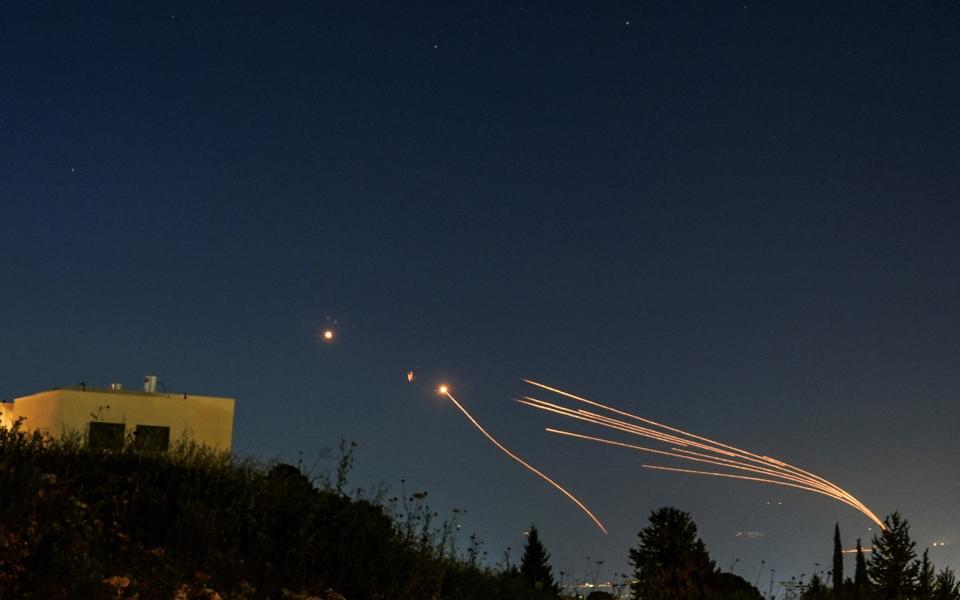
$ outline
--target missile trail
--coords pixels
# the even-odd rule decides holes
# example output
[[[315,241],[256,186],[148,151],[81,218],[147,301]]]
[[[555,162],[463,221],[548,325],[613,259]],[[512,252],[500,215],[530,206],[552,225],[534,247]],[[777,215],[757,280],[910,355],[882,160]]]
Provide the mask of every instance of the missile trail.
[[[715,460],[695,458],[676,453],[647,448],[606,439],[547,428],[548,432],[651,453],[679,458],[742,470],[762,475],[769,475],[783,480],[770,479],[722,473],[646,465],[641,466],[653,469],[683,473],[715,476],[782,485],[827,496],[859,510],[859,506],[826,486],[814,486],[799,478],[786,478],[781,474],[771,470],[742,465],[738,466],[721,462]]]
[[[595,406],[657,426],[697,439],[717,444],[717,446],[706,446],[693,442],[688,443],[705,449],[710,452],[741,458],[758,464],[771,465],[785,473],[798,474],[806,479],[819,482],[829,487],[850,501],[851,505],[858,509],[869,518],[883,528],[882,522],[864,505],[849,493],[828,481],[818,476],[778,460],[756,454],[681,430],[657,423],[569,393],[556,388],[528,380],[524,380],[532,384],[582,402]],[[634,427],[621,421],[613,420],[604,417],[608,422],[612,421],[621,425],[613,428],[620,429],[623,425]],[[638,435],[650,438],[655,438],[640,431],[633,431]],[[574,411],[578,413],[593,414],[582,410]],[[606,423],[598,423],[609,427]]]
[[[528,463],[505,447],[483,428],[474,418],[456,399],[450,392],[446,385],[438,387],[438,392],[449,399],[466,417],[491,443],[508,456],[521,465],[547,482],[567,497],[589,517],[604,534],[609,533],[601,521],[590,511],[588,507],[558,483]]]
[[[612,440],[549,428],[546,428],[547,432],[645,452],[703,463],[777,477],[788,481],[792,481],[802,486],[806,490],[823,494],[844,502],[845,498],[827,486],[817,486],[803,479],[794,477],[788,477],[771,469],[766,469],[752,466],[748,464],[718,458],[706,457],[697,453],[683,454],[676,450],[670,451],[658,450]]]
[[[626,412],[533,380],[523,379],[530,385],[643,424],[641,425],[582,409],[575,409],[527,396],[516,399],[522,404],[569,418],[671,445],[669,451],[639,446],[618,441],[548,428],[548,432],[605,444],[752,473],[762,477],[648,465],[643,467],[659,470],[752,481],[795,488],[826,496],[855,508],[884,530],[885,524],[858,499],[842,488],[820,476],[780,460],[745,450]]]

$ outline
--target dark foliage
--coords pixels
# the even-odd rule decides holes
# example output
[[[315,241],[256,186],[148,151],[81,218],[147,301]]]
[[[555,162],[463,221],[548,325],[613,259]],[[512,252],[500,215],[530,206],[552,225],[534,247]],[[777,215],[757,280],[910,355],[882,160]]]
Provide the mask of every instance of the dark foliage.
[[[630,561],[635,570],[632,597],[636,600],[699,600],[707,597],[707,585],[713,574],[714,568],[703,543],[697,535],[697,529],[689,514],[672,507],[664,507],[653,512],[649,517],[650,525],[639,532],[640,543],[638,547],[630,550]]]
[[[870,586],[865,558],[860,539],[858,537],[856,547],[856,556],[854,586],[854,592],[857,600],[866,600]]]
[[[828,600],[831,596],[831,592],[826,587],[824,583],[818,574],[814,574],[801,596],[801,600]]]
[[[449,549],[449,522],[433,527],[422,493],[404,499],[402,514],[391,510],[392,506],[344,495],[342,472],[329,485],[318,487],[292,466],[279,464],[268,468],[186,444],[165,453],[141,453],[128,446],[120,450],[92,451],[76,440],[53,441],[36,434],[0,428],[0,598],[152,598],[187,600],[192,598],[385,599],[431,598],[446,599],[545,599],[553,596],[527,587],[519,577],[496,573],[456,559]]]
[[[689,514],[668,506],[651,512],[649,526],[639,530],[640,544],[630,550],[630,562],[634,568],[634,580],[631,587],[633,600],[698,600],[710,598],[715,579],[714,566],[702,541],[697,535],[697,528]]]
[[[549,556],[539,538],[539,534],[535,526],[531,525],[527,538],[520,566],[520,576],[530,587],[556,595],[559,591],[552,574],[552,570],[549,564]]]
[[[835,525],[833,553],[832,560],[832,572],[833,588],[836,593],[841,593],[843,588],[843,557],[839,525],[837,522]]]
[[[917,582],[914,596],[915,600],[931,600],[933,593],[935,582],[935,573],[934,568],[929,559],[929,550],[924,550],[917,572]]]
[[[758,589],[739,576],[732,573],[716,573],[712,579],[710,598],[713,600],[761,600],[764,599]]]
[[[757,589],[738,576],[728,573],[718,573],[709,557],[704,544],[697,535],[697,529],[689,514],[672,507],[665,507],[651,513],[650,524],[639,533],[640,540],[639,547],[630,550],[630,560],[635,569],[632,587],[632,599],[637,600],[759,600],[763,597]]]
[[[915,543],[910,539],[908,523],[897,511],[885,519],[886,528],[873,538],[873,552],[868,563],[868,573],[872,584],[873,596],[879,600],[898,600],[909,597],[914,591],[917,579],[918,565],[915,560]]]
[[[936,576],[933,588],[933,600],[960,600],[960,584],[957,580],[954,571],[948,568],[943,568]]]

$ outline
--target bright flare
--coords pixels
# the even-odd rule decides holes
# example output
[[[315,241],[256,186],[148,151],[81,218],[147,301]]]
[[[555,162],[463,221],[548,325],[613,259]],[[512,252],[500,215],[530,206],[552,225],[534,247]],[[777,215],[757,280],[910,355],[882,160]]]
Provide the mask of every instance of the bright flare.
[[[578,499],[559,484],[506,448],[482,427],[473,417],[450,393],[447,385],[443,384],[437,388],[438,393],[447,397],[488,440],[501,451],[533,473],[546,481],[551,485],[562,493],[575,504],[606,534],[607,530],[598,518]]]
[[[324,340],[331,341],[334,337],[334,333],[332,330],[328,329],[323,332],[323,336]]]

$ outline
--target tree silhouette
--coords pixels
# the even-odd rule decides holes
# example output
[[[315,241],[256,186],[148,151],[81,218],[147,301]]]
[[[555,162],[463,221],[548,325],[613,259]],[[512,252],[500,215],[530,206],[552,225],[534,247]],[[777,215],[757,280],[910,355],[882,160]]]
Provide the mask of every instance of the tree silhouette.
[[[549,556],[539,539],[539,535],[535,526],[531,525],[521,561],[520,572],[521,578],[528,583],[531,587],[556,594],[560,592],[552,576],[552,570],[548,562]]]
[[[884,520],[886,528],[873,538],[873,551],[868,566],[868,573],[872,583],[876,598],[880,600],[900,600],[908,597],[915,589],[919,565],[916,561],[915,544],[910,538],[908,522],[898,512],[894,512]]]
[[[714,566],[702,541],[697,537],[697,529],[689,514],[672,507],[664,507],[653,512],[649,518],[650,524],[639,532],[640,545],[630,550],[630,561],[635,570],[631,597],[635,600],[700,600],[707,598],[714,574]]]
[[[815,573],[801,596],[801,600],[826,600],[829,596],[828,590],[818,574]]]
[[[933,565],[929,562],[929,550],[925,549],[918,570],[918,576],[915,595],[915,600],[931,600],[934,586],[935,573]]]
[[[752,585],[740,576],[730,573],[715,573],[712,578],[708,597],[712,600],[763,600],[763,596],[756,587]]]
[[[933,588],[933,600],[960,600],[960,586],[952,569],[944,568],[936,575]]]
[[[832,578],[834,594],[838,596],[842,593],[843,585],[843,558],[840,534],[839,525],[837,522],[835,528],[834,537]]]
[[[869,582],[866,563],[860,539],[858,537],[856,547],[856,557],[854,581],[854,593],[857,600],[864,600],[867,595],[869,587]]]

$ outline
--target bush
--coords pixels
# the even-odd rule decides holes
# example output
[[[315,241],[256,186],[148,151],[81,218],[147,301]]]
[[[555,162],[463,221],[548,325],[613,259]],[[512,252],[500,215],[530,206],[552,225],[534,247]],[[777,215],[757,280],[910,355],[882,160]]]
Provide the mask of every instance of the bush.
[[[0,431],[0,598],[156,598],[185,600],[196,598],[384,599],[431,598],[511,598],[536,600],[547,596],[524,587],[518,579],[455,558],[451,542],[452,521],[434,526],[424,493],[416,494],[387,504],[344,494],[344,473],[318,486],[292,466],[240,460],[186,442],[164,453],[141,453],[128,444],[122,451],[96,451],[85,447],[78,436],[55,440],[16,427]]]

